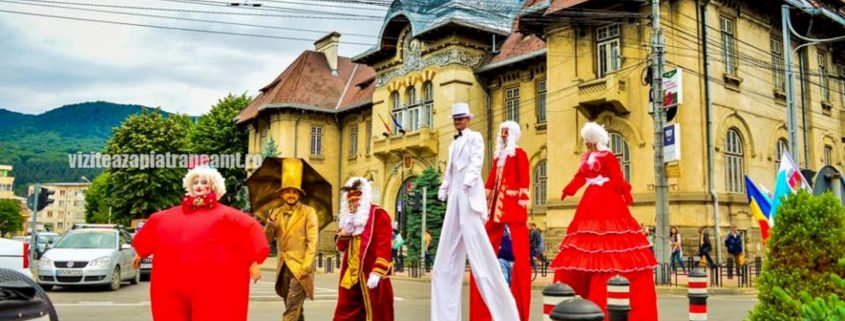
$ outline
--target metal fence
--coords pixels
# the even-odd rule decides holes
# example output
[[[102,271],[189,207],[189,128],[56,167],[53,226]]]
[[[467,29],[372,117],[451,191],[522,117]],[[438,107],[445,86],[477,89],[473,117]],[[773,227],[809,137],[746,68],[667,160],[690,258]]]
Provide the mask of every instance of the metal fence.
[[[725,286],[744,288],[754,286],[753,280],[757,278],[762,270],[762,257],[755,257],[752,262],[741,265],[738,269],[734,264],[733,260],[729,260],[725,263],[712,266],[706,266],[706,264],[702,264],[699,256],[692,256],[687,258],[686,266],[673,270],[670,264],[662,264],[655,268],[655,280],[657,285],[678,286],[686,286],[686,274],[683,268],[688,272],[698,267],[706,268],[708,272],[710,287],[727,287]]]

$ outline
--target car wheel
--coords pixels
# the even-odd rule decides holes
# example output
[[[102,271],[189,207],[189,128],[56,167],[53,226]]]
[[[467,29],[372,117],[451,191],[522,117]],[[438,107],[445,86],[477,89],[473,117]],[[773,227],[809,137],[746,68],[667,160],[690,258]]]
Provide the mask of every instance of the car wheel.
[[[49,321],[59,321],[57,313],[48,295],[44,291],[45,289],[49,289],[53,287],[53,285],[40,285],[28,277],[16,271],[4,268],[0,268],[0,282],[13,281],[19,281],[30,285],[35,288],[37,297],[45,301],[49,307]]]
[[[113,291],[117,291],[120,287],[121,283],[121,277],[120,268],[116,267],[112,275],[112,279],[110,284],[109,285],[109,290]]]
[[[138,271],[135,271],[135,276],[130,280],[130,284],[135,285],[139,284],[141,279],[141,274],[140,270],[136,270]]]

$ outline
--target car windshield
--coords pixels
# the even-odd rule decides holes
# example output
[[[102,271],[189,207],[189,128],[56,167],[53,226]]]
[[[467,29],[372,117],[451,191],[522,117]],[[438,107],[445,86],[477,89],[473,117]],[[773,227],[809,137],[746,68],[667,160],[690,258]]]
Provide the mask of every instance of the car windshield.
[[[84,248],[109,249],[116,248],[116,244],[117,240],[115,232],[103,231],[87,231],[85,232],[69,233],[58,242],[53,248]]]

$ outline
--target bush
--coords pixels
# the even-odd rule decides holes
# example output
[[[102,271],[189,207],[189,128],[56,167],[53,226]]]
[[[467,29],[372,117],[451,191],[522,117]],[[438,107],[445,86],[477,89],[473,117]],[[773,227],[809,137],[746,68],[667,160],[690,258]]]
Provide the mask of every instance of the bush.
[[[426,218],[426,228],[431,231],[432,237],[431,247],[429,253],[433,258],[436,252],[446,208],[445,203],[441,202],[437,199],[437,193],[441,182],[440,175],[435,168],[429,167],[423,171],[421,175],[414,180],[413,192],[421,194],[423,187],[427,187],[426,196],[425,200],[427,213]],[[407,218],[407,233],[405,239],[408,251],[406,254],[406,259],[415,262],[420,260],[421,255],[421,213],[410,212]],[[406,198],[405,202],[409,202]]]
[[[762,273],[757,284],[759,302],[751,312],[749,317],[753,321],[787,321],[802,320],[802,310],[821,308],[831,303],[836,304],[831,298],[835,296],[841,298],[845,297],[845,288],[836,283],[836,276],[843,275],[845,266],[837,264],[837,259],[845,257],[845,216],[845,210],[838,199],[829,193],[817,197],[802,191],[787,198],[778,210],[778,214],[767,245]],[[809,298],[828,298],[818,302]],[[827,319],[803,319],[807,320],[829,320]],[[802,308],[802,302],[806,304],[806,308]]]

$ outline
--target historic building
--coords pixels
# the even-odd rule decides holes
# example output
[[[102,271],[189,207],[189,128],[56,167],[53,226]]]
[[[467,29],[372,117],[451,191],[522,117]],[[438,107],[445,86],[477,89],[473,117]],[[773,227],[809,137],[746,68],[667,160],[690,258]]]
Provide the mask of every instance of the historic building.
[[[649,111],[649,87],[645,81],[650,60],[650,9],[644,1],[535,0],[455,1],[395,1],[388,10],[376,46],[351,59],[337,56],[339,34],[333,33],[316,42],[314,51],[305,51],[245,109],[236,121],[250,129],[249,153],[259,153],[273,140],[282,156],[304,158],[337,187],[350,176],[365,176],[374,182],[374,199],[404,224],[406,214],[399,199],[408,191],[412,180],[428,167],[443,169],[454,131],[450,116],[451,104],[468,101],[475,116],[470,126],[487,138],[487,165],[495,145],[495,132],[501,120],[516,120],[522,127],[521,144],[530,157],[533,183],[530,217],[546,231],[547,250],[554,253],[579,199],[559,200],[562,188],[574,175],[583,147],[578,134],[585,121],[598,121],[611,132],[610,147],[619,158],[625,175],[632,185],[635,202],[632,211],[638,220],[652,227],[655,223],[654,204],[653,122]],[[721,231],[735,223],[746,235],[747,248],[752,256],[760,252],[759,230],[748,212],[743,175],[748,175],[771,190],[781,151],[788,148],[780,26],[780,1],[771,1],[771,6],[750,5],[748,1],[663,1],[661,14],[666,42],[667,71],[678,67],[683,73],[683,100],[672,123],[680,124],[681,159],[669,164],[670,223],[681,227],[687,254],[694,253],[697,226],[715,226],[714,213],[718,209]],[[845,101],[845,60],[839,47],[823,44],[802,49],[795,61],[797,102],[801,115],[801,166],[818,171],[824,164],[842,169]],[[793,20],[798,28],[820,38],[841,34],[842,25],[828,18],[813,18],[795,9]],[[826,11],[839,12],[839,7],[825,6]]]

